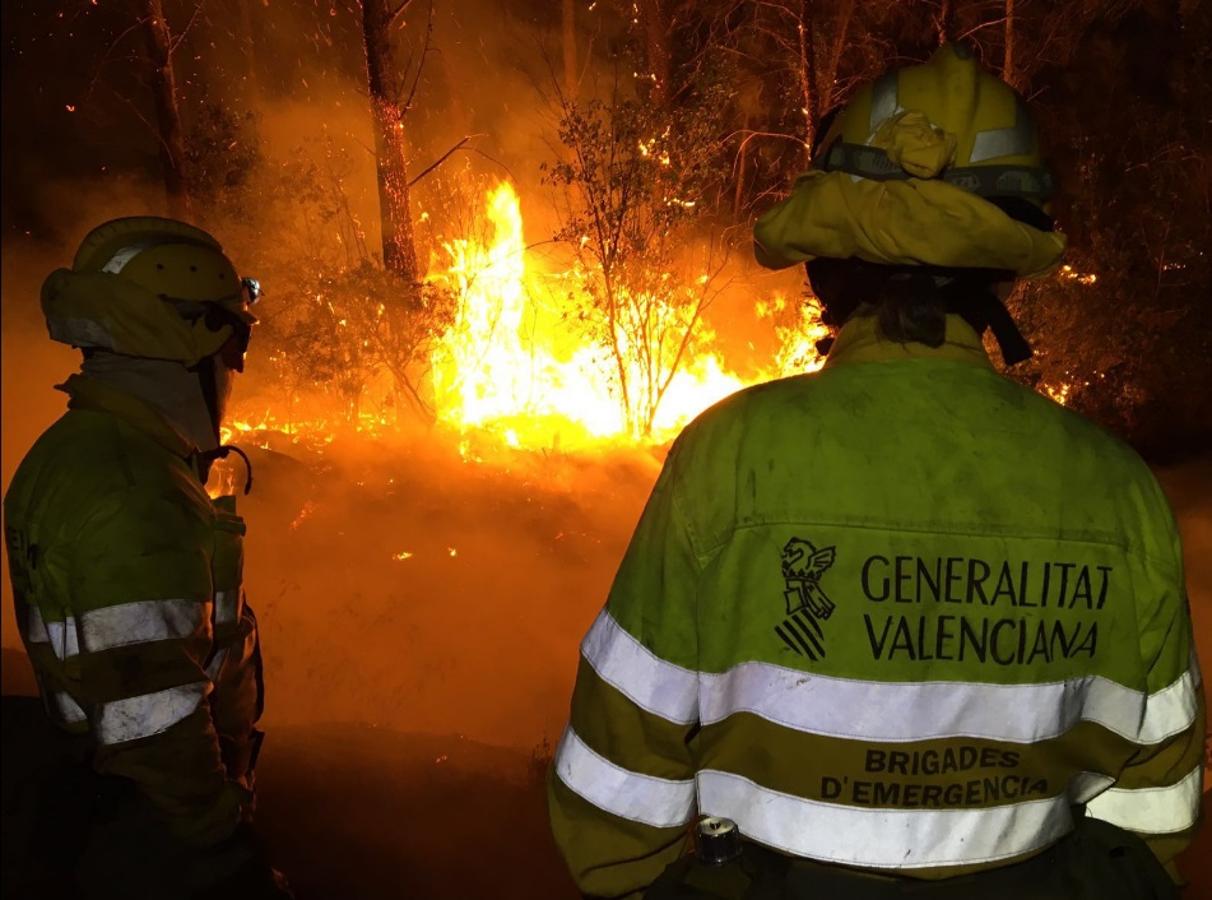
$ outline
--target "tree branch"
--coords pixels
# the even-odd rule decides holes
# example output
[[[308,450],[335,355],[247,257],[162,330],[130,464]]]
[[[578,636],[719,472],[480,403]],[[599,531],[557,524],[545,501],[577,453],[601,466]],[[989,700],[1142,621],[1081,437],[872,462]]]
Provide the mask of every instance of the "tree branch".
[[[425,168],[408,182],[408,186],[411,188],[426,176],[436,169],[448,158],[454,153],[463,147],[473,136],[469,135],[464,137],[449,149],[434,162]],[[483,135],[475,135],[476,138]]]
[[[205,6],[206,0],[196,0],[192,14],[188,22],[184,28],[170,44],[168,52],[170,57],[174,54],[180,45],[192,29],[203,7]]]

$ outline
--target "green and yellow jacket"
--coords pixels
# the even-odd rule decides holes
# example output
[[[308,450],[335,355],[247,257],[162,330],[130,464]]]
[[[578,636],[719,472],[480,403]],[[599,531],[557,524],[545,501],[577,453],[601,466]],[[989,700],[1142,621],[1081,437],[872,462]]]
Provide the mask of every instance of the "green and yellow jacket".
[[[70,394],[69,411],[40,438],[18,468],[4,502],[6,540],[19,627],[52,719],[65,731],[89,736],[96,771],[130,779],[181,839],[205,846],[228,837],[252,803],[252,769],[260,736],[253,726],[261,712],[260,657],[255,618],[241,590],[243,525],[231,496],[211,501],[200,482],[196,447],[147,404],[100,382],[75,375],[62,387]]]
[[[682,852],[688,823],[699,814],[732,818],[746,837],[791,855],[920,878],[935,878],[1007,864],[1035,854],[1073,830],[1074,816],[1092,815],[1144,835],[1164,862],[1190,842],[1201,801],[1204,712],[1176,529],[1168,505],[1149,470],[1131,450],[1077,415],[994,372],[975,332],[953,315],[939,349],[881,341],[868,317],[846,324],[821,373],[777,381],[738,393],[701,416],[675,442],[608,597],[583,642],[569,725],[555,756],[548,792],[554,835],[581,889],[595,895],[621,897],[642,889]]]

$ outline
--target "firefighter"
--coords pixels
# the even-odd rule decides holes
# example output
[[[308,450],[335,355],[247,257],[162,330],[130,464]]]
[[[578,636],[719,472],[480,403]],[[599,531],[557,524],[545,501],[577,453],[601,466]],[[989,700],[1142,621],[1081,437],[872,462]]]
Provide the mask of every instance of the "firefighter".
[[[821,373],[775,381],[735,394],[696,419],[674,443],[602,610],[583,641],[570,718],[548,780],[554,838],[581,890],[602,897],[1132,898],[1176,896],[1165,868],[1193,837],[1200,809],[1204,712],[1176,529],[1169,507],[1149,469],[1129,448],[1074,413],[996,373],[981,340],[990,329],[1008,363],[1031,353],[1002,303],[1011,281],[1052,271],[1065,247],[1047,212],[1051,186],[1028,110],[1009,87],[979,67],[968,48],[949,44],[924,64],[896,70],[861,89],[827,126],[810,170],[754,228],[758,260],[772,269],[808,262],[810,281],[839,329]],[[743,854],[717,867],[684,853],[690,824],[702,815],[713,834],[735,823]]]
[[[70,268],[53,271],[42,288],[42,306],[52,339],[83,350],[82,369],[59,387],[68,395],[68,411],[40,437],[18,468],[4,501],[5,534],[19,628],[56,734],[54,753],[64,760],[43,789],[23,896],[179,898],[291,896],[282,879],[269,865],[249,823],[254,805],[254,770],[262,736],[255,726],[263,707],[262,669],[256,618],[241,589],[244,525],[231,495],[211,501],[204,486],[211,463],[230,449],[221,447],[220,428],[234,373],[241,372],[254,318],[249,306],[260,290],[253,279],[241,279],[214,237],[186,223],[155,217],[130,217],[107,222],[86,235]]]

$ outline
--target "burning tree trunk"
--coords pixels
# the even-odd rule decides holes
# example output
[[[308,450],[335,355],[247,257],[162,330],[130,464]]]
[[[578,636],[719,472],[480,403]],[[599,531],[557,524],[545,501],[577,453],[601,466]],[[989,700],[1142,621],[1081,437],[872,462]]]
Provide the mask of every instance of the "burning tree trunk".
[[[797,21],[798,70],[804,126],[804,141],[805,155],[810,156],[815,135],[818,116],[818,83],[815,50],[815,31],[812,18],[809,13],[807,0],[800,0]]]
[[[1015,50],[1015,0],[1005,0],[1004,37],[1004,49],[1002,77],[1004,81],[1012,87],[1018,89]]]
[[[671,55],[669,37],[670,24],[667,19],[660,0],[639,0],[640,16],[644,34],[645,58],[649,76],[652,82],[652,102],[659,107],[665,106],[669,97],[671,69]]]
[[[795,66],[804,120],[803,141],[806,154],[810,153],[821,117],[831,108],[834,102],[837,76],[848,36],[855,5],[854,0],[843,0],[832,23],[816,21],[812,4],[806,0],[800,0],[795,16]],[[822,41],[826,48],[823,54],[817,53],[817,37],[822,25],[829,28],[832,40]]]
[[[951,38],[953,30],[953,23],[954,9],[953,0],[942,0],[940,11],[936,21],[936,26],[938,35],[938,39],[940,46],[946,44]]]
[[[384,267],[412,283],[420,280],[410,209],[410,191],[404,122],[408,101],[402,99],[404,72],[398,64],[392,47],[391,34],[411,0],[362,0],[362,23],[369,92],[375,131],[375,144]]]
[[[164,14],[161,0],[143,0],[144,29],[151,70],[151,83],[156,113],[161,162],[170,216],[189,219],[192,211],[185,173],[185,147],[177,100],[175,76],[172,59],[175,47],[169,26]]]
[[[577,54],[575,24],[575,0],[562,0],[562,42],[564,77],[564,90],[569,99],[575,100],[577,95]]]

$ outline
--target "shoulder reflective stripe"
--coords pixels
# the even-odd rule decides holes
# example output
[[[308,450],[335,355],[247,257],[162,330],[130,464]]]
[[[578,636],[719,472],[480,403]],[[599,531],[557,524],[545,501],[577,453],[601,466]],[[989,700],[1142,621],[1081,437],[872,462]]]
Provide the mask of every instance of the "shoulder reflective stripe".
[[[217,651],[212,659],[207,665],[205,671],[209,679],[213,682],[217,681],[228,652],[227,648],[222,648]]]
[[[45,626],[51,648],[57,658],[62,661],[78,655],[80,651],[77,623],[74,617],[70,616],[59,622],[46,622]]]
[[[615,765],[589,748],[569,727],[565,732],[555,756],[554,765],[556,774],[568,788],[595,806],[621,818],[661,828],[683,826],[691,819],[695,801],[695,780],[676,781],[633,772]]]
[[[50,697],[51,705],[62,721],[71,724],[86,721],[87,717],[85,712],[74,699],[71,695],[64,691],[57,691],[52,693]]]
[[[1109,789],[1088,802],[1086,808],[1088,815],[1134,832],[1149,834],[1165,834],[1186,830],[1198,821],[1202,798],[1203,767],[1202,763],[1180,781],[1170,786],[1132,790],[1115,788]]]
[[[28,643],[49,643],[50,639],[40,609],[34,604],[26,604],[25,638]]]
[[[95,728],[99,743],[107,746],[150,736],[163,732],[195,711],[204,700],[211,689],[209,682],[198,682],[152,693],[133,697],[100,705]]]
[[[582,642],[582,653],[598,675],[646,711],[676,723],[685,724],[695,722],[698,716],[698,673],[661,659],[619,625],[607,610],[603,609]]]
[[[743,836],[799,856],[875,868],[919,868],[969,864],[1010,858],[1044,847],[1072,829],[1069,797],[1063,796],[983,809],[923,810],[854,807],[807,800],[765,788],[739,775],[706,769],[697,775],[701,814],[727,817],[736,821]]]
[[[233,623],[239,620],[240,594],[240,588],[229,590],[215,592],[215,603],[214,620],[216,625]]]
[[[130,602],[88,611],[80,615],[79,638],[84,652],[97,652],[113,648],[157,641],[189,637],[197,632],[209,618],[207,604],[185,599],[168,599]]]
[[[1155,743],[1189,728],[1197,715],[1198,695],[1190,671],[1159,692],[1148,696],[1103,678],[1091,677],[1051,683],[1010,685],[946,682],[871,682],[816,675],[763,663],[744,663],[722,674],[700,674],[700,719],[704,725],[718,722],[737,712],[747,711],[794,730],[838,737],[893,742],[903,742],[962,736],[1025,743],[1059,737],[1080,721],[1094,722],[1136,743]]]
[[[1015,109],[1015,123],[1011,127],[981,131],[975,135],[972,151],[969,160],[971,164],[998,157],[1028,155],[1034,150],[1036,142],[1035,129],[1030,115],[1020,98],[1016,98]]]
[[[897,113],[901,108],[898,101],[898,80],[895,72],[889,72],[874,82],[872,89],[869,126],[872,137],[883,122]]]

